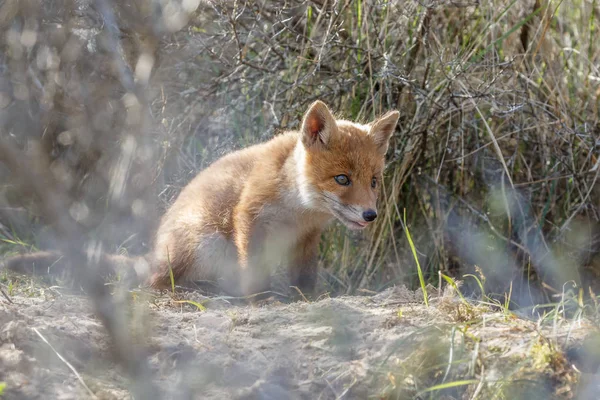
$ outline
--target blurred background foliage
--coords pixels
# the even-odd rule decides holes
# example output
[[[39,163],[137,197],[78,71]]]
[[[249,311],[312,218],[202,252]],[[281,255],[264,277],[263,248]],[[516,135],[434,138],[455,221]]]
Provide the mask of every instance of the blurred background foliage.
[[[365,1],[361,0],[265,1],[134,0],[125,2],[102,0],[4,0],[0,4],[0,133],[3,145],[31,167],[29,175],[18,174],[5,159],[0,169],[0,220],[4,254],[55,247],[73,238],[56,227],[67,219],[81,246],[102,247],[106,252],[146,253],[161,213],[196,172],[229,151],[268,139],[282,130],[297,128],[307,106],[317,98],[327,102],[339,117],[366,122],[390,109],[398,109],[402,116],[392,142],[377,224],[365,235],[352,235],[336,223],[325,233],[321,244],[322,288],[334,294],[378,291],[395,284],[418,286],[416,260],[406,235],[409,231],[426,281],[437,286],[441,273],[464,279],[464,293],[510,293],[519,307],[546,301],[570,281],[588,297],[600,292],[600,187],[598,183],[600,147],[599,99],[600,85],[599,5],[596,0],[499,0],[487,2],[455,0]],[[59,201],[54,209],[43,206],[49,192]],[[48,190],[33,190],[28,183],[35,178]]]

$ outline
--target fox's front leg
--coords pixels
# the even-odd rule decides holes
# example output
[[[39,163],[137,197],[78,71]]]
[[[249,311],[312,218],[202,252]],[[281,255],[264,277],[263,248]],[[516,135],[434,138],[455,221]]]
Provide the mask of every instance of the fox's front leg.
[[[231,276],[230,279],[237,281],[238,287],[242,295],[246,296],[269,290],[271,285],[269,272],[265,265],[262,264],[261,255],[262,242],[264,239],[264,233],[256,223],[256,215],[245,209],[238,209],[235,214],[234,241],[237,250],[239,270],[237,276]]]
[[[308,295],[314,294],[317,278],[318,254],[318,245],[320,237],[320,231],[311,232],[300,240],[293,252],[289,267],[290,286],[297,286],[303,294]]]

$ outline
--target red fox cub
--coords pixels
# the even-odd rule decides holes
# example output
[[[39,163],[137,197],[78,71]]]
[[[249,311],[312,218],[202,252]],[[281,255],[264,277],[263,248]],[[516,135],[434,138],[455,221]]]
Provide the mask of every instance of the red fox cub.
[[[232,153],[222,158],[203,171],[188,184],[163,218],[157,233],[152,263],[157,269],[150,281],[153,286],[169,286],[169,264],[176,279],[220,280],[220,286],[228,292],[248,294],[269,289],[272,269],[282,264],[289,272],[290,283],[304,291],[312,291],[316,282],[317,250],[322,229],[335,217],[350,229],[362,229],[377,218],[376,201],[389,140],[397,124],[399,113],[393,110],[367,126],[336,119],[322,101],[315,101],[305,114],[300,131],[283,133],[267,142]]]
[[[336,119],[322,101],[315,101],[305,114],[300,130],[283,133],[267,142],[234,152],[218,160],[195,177],[183,190],[162,219],[155,238],[153,253],[145,257],[150,267],[150,276],[144,277],[150,285],[158,288],[171,286],[170,270],[177,282],[200,280],[216,281],[223,290],[231,294],[245,295],[269,290],[272,271],[278,267],[285,267],[289,274],[289,283],[305,292],[313,292],[317,276],[317,254],[320,235],[325,226],[335,218],[351,229],[363,229],[377,218],[376,202],[389,140],[397,124],[399,113],[393,110],[367,125]]]

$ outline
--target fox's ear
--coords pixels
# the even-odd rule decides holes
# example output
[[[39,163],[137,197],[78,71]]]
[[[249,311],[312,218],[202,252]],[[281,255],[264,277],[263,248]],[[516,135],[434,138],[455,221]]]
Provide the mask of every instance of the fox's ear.
[[[378,147],[379,152],[383,157],[387,152],[390,138],[395,130],[399,117],[399,111],[390,111],[373,122],[369,131],[369,136],[371,136]]]
[[[327,146],[331,138],[337,131],[337,125],[334,117],[326,105],[326,104],[321,101],[315,101],[309,108],[304,117],[302,125],[302,141],[307,148],[316,144],[319,145]]]

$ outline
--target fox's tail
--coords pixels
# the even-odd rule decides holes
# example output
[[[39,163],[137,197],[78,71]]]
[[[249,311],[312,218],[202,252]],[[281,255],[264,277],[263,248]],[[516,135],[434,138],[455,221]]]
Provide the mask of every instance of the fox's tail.
[[[62,254],[56,251],[41,251],[32,253],[13,256],[0,261],[0,270],[5,269],[16,273],[30,276],[53,277],[60,277],[67,273],[72,272],[76,266],[73,266],[68,256]],[[131,283],[140,282],[146,279],[149,273],[149,264],[145,257],[131,257],[123,255],[109,254],[102,254],[102,264],[108,266],[107,271],[100,271],[103,276],[122,274]]]
[[[3,260],[0,265],[3,268],[20,274],[29,275],[48,275],[52,269],[52,275],[61,273],[65,267],[65,262],[62,262],[60,253],[51,251],[41,251],[33,253],[17,255]]]

